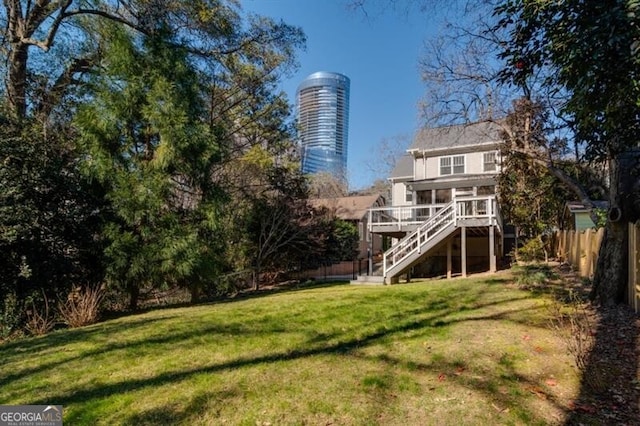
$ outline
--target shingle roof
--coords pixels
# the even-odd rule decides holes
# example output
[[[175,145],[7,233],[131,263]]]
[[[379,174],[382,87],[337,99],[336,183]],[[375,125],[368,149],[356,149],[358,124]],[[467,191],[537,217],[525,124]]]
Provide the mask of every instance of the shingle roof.
[[[417,132],[410,150],[414,149],[423,150],[431,150],[448,149],[487,143],[494,143],[500,141],[500,132],[501,128],[497,123],[485,121],[475,123],[434,128],[423,128]]]
[[[310,205],[316,208],[324,207],[332,211],[339,219],[346,220],[362,220],[368,212],[368,209],[374,207],[374,205],[381,197],[384,204],[384,198],[378,194],[373,195],[355,196],[348,197],[330,198],[310,199],[309,201]]]
[[[413,168],[414,158],[410,155],[406,154],[399,158],[398,158],[394,168],[390,175],[390,178],[403,178],[407,177],[409,178],[413,178],[414,172]]]

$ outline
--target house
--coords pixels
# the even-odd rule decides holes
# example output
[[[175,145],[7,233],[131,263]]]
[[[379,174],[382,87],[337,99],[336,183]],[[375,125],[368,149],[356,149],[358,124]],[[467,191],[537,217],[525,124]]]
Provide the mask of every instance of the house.
[[[492,122],[479,122],[471,124],[422,129],[417,133],[411,146],[405,155],[399,159],[389,179],[392,185],[391,205],[383,208],[370,209],[369,232],[379,235],[386,235],[395,239],[392,247],[384,253],[382,276],[385,283],[397,282],[401,275],[414,276],[428,276],[445,274],[449,277],[456,272],[465,275],[470,271],[495,271],[503,253],[504,235],[502,220],[496,200],[496,178],[500,170],[500,126]]]
[[[313,208],[326,208],[336,217],[354,224],[358,230],[359,236],[358,259],[367,259],[369,254],[374,255],[378,253],[382,253],[383,245],[383,237],[379,234],[371,234],[367,232],[369,216],[369,209],[374,208],[382,208],[385,204],[385,198],[377,193],[373,195],[352,196],[344,197],[311,199],[309,202]]]
[[[562,220],[564,229],[569,230],[576,230],[580,231],[592,228],[597,228],[591,217],[591,209],[583,204],[582,202],[576,201],[570,201],[565,204],[565,207]],[[607,210],[608,206],[608,201],[595,201],[594,204],[597,209]]]

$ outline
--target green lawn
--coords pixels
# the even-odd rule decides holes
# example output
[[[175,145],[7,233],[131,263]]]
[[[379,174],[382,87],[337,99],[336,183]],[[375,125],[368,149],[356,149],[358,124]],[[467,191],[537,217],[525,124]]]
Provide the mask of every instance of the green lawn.
[[[560,424],[567,406],[576,395],[579,381],[561,341],[548,327],[549,301],[542,296],[519,290],[511,283],[510,272],[473,278],[373,287],[338,285],[312,287],[226,302],[184,308],[166,309],[115,319],[82,329],[57,331],[49,335],[0,345],[0,404],[63,404],[65,425],[118,424],[367,425]]]

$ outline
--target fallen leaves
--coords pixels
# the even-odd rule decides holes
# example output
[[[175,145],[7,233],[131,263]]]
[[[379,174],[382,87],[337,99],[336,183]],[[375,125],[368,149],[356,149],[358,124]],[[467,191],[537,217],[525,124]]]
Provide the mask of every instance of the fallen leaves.
[[[597,411],[596,407],[592,405],[584,403],[574,401],[569,403],[569,408],[574,411],[578,411],[591,414],[595,414]]]
[[[526,390],[536,395],[538,398],[543,399],[547,399],[547,395],[545,391],[540,387],[536,385],[530,385],[525,387]]]

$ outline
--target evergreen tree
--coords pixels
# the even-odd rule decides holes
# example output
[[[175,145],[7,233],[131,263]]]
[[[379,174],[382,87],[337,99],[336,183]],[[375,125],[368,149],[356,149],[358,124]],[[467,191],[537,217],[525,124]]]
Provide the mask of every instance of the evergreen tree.
[[[185,51],[171,46],[170,34],[163,30],[145,39],[141,46],[137,45],[130,32],[120,27],[108,26],[109,44],[104,47],[104,72],[92,79],[93,101],[80,109],[77,121],[87,153],[83,165],[88,173],[107,188],[107,199],[114,218],[105,228],[108,283],[126,290],[130,297],[130,308],[134,310],[141,290],[155,286],[178,284],[190,288],[194,301],[221,266],[224,237],[220,232],[218,218],[222,193],[211,181],[210,169],[221,160],[219,144],[201,119],[204,111],[199,73],[186,57]]]

